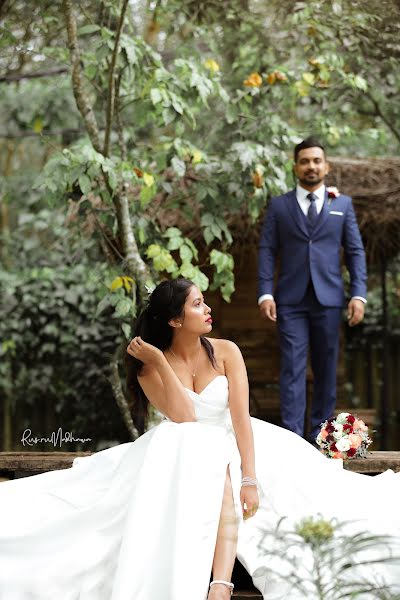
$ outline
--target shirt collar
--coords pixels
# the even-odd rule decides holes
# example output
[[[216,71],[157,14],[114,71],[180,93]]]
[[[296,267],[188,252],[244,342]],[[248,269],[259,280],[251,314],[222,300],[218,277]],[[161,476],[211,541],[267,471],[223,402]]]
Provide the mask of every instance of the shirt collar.
[[[300,202],[301,201],[307,199],[307,196],[310,192],[298,184],[297,183],[296,190],[296,196]],[[318,188],[313,192],[317,197],[320,200],[324,201],[325,199],[325,194],[326,186],[322,183],[319,188]]]

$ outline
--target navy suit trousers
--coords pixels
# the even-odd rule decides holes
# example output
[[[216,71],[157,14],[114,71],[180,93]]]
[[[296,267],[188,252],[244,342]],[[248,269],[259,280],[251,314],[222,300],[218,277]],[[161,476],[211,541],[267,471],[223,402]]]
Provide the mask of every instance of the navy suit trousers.
[[[336,376],[342,308],[322,306],[315,295],[314,288],[310,280],[305,296],[299,304],[293,305],[277,304],[277,321],[281,352],[280,393],[282,423],[284,427],[304,437],[304,425],[306,406],[306,372],[308,351],[309,349],[314,380],[314,385],[311,415],[311,429],[309,440],[314,441],[320,429],[320,423],[333,415],[336,402]]]

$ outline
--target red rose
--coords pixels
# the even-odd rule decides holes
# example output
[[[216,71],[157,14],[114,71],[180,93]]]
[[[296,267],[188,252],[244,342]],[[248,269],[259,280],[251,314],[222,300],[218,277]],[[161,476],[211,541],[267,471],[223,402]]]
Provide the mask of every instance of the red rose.
[[[327,438],[326,436],[326,441],[329,443],[333,441],[334,441],[334,439],[333,435],[328,434]]]
[[[353,430],[353,426],[350,424],[344,424],[343,426],[343,430],[348,432],[352,432]]]
[[[338,451],[336,445],[336,443],[332,443],[330,446],[330,450],[333,452],[337,452]]]
[[[347,456],[351,458],[352,457],[356,454],[356,449],[354,448],[350,448],[347,452]]]
[[[352,415],[348,415],[347,420],[347,421],[349,424],[353,424],[355,421],[355,417]]]
[[[334,428],[333,424],[328,422],[328,425],[326,427],[326,431],[329,433],[333,433],[335,430],[335,426]]]

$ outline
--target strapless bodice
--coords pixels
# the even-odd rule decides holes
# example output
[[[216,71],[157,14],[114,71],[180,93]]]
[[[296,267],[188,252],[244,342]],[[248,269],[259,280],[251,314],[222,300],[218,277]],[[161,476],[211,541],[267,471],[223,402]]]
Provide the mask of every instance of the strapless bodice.
[[[185,388],[193,401],[198,422],[211,425],[218,425],[231,430],[232,426],[228,400],[229,396],[228,378],[224,375],[218,375],[199,393],[189,389]]]

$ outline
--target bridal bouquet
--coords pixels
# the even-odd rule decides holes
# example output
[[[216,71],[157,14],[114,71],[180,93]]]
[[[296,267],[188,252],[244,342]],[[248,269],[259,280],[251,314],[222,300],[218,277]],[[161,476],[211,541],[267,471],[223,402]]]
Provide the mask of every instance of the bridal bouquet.
[[[368,434],[368,428],[362,420],[349,413],[341,413],[335,417],[329,419],[322,423],[320,432],[315,440],[325,455],[331,458],[338,458],[345,459],[359,457],[365,458],[367,454],[367,450],[372,441]]]

